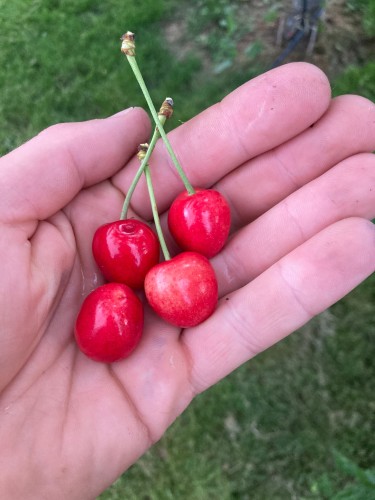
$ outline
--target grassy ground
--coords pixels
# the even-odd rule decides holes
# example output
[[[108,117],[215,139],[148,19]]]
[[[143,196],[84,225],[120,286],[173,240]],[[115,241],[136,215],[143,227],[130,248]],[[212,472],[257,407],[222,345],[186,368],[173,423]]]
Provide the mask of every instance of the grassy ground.
[[[212,79],[208,81],[195,78],[201,66],[199,58],[191,53],[185,56],[183,64],[174,57],[173,47],[169,46],[160,35],[161,25],[165,24],[176,0],[144,0],[137,2],[114,0],[107,2],[95,0],[16,0],[0,0],[1,23],[0,40],[0,86],[1,90],[0,111],[0,154],[4,154],[52,123],[102,117],[129,106],[144,105],[144,101],[124,58],[120,51],[120,36],[127,29],[134,31],[142,42],[142,50],[138,52],[137,59],[156,103],[164,100],[166,92],[173,97],[178,106],[178,119],[184,121],[241,83],[255,74],[255,70],[222,76],[219,81]]]
[[[203,500],[211,498],[230,499],[336,499],[369,500],[374,497],[374,474],[366,470],[374,467],[375,438],[373,432],[375,403],[372,388],[374,349],[371,337],[375,329],[375,279],[374,275],[353,293],[297,333],[243,367],[195,401],[157,445],[101,496],[101,500],[130,499],[176,499]],[[220,76],[201,72],[205,63],[195,54],[186,54],[182,63],[173,50],[165,46],[162,32],[179,3],[175,0],[110,1],[88,0],[0,0],[1,23],[0,44],[0,118],[0,152],[5,153],[50,124],[108,115],[129,105],[143,105],[143,100],[120,51],[119,37],[127,28],[135,31],[143,43],[138,59],[156,102],[162,101],[166,93],[173,96],[177,104],[175,124],[186,119],[227,93],[259,70],[255,65],[220,72]],[[335,93],[359,92],[370,97],[374,96],[373,64],[366,68],[351,68],[335,82]],[[215,20],[229,37],[233,26],[233,17],[227,1],[207,2],[223,9],[215,12]],[[197,7],[203,10],[205,2],[197,1]]]

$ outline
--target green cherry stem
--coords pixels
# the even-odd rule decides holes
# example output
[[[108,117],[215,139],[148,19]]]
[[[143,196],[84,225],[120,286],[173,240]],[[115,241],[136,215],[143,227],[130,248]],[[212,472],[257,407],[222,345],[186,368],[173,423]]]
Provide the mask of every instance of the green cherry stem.
[[[159,131],[157,127],[155,127],[151,140],[145,155],[137,172],[132,182],[126,195],[122,210],[120,217],[120,221],[126,219],[132,196],[141,176],[143,173],[158,139],[160,136]],[[163,103],[160,109],[158,114],[160,122],[164,125],[166,119],[170,117],[173,113],[173,100],[167,97]]]
[[[165,260],[170,260],[171,258],[165,240],[162,230],[161,226],[155,198],[153,188],[151,176],[150,171],[148,164],[147,164],[144,171],[149,192],[149,196],[150,198],[153,215],[155,226],[159,240],[160,244]]]
[[[167,247],[161,226],[160,220],[155,197],[151,176],[150,169],[148,163],[145,166],[144,171],[146,179],[152,211],[154,221],[156,230],[160,244],[165,260],[170,260],[171,258],[170,254]],[[138,158],[143,160],[146,158],[145,153],[146,155],[147,145],[141,145],[138,155]]]
[[[189,194],[194,194],[195,191],[182,168],[174,152],[167,136],[164,130],[163,125],[160,121],[157,113],[147,88],[136,60],[135,55],[135,50],[134,33],[128,32],[121,37],[122,43],[121,50],[126,56],[144,96],[148,105],[149,109],[170,156],[174,165],[178,172],[185,187]]]

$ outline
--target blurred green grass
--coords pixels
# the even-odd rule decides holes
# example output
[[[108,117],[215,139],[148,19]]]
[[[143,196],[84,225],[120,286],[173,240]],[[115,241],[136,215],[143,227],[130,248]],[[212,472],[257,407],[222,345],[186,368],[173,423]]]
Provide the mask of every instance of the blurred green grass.
[[[371,276],[362,286],[300,331],[242,367],[211,390],[198,397],[158,444],[102,495],[100,499],[180,499],[199,500],[211,498],[232,499],[348,498],[366,500],[374,497],[374,490],[362,481],[361,471],[374,467],[375,450],[373,429],[375,404],[372,385],[374,352],[373,335],[375,328],[375,277]],[[0,149],[2,155],[53,123],[107,116],[127,106],[144,105],[143,98],[121,53],[119,37],[127,29],[134,31],[142,42],[138,60],[155,101],[160,102],[169,94],[177,102],[174,126],[192,116],[255,74],[260,68],[234,68],[217,76],[201,72],[203,62],[191,51],[181,60],[172,48],[166,46],[163,31],[177,8],[183,9],[177,0],[145,0],[141,2],[84,0],[0,0],[1,29],[0,36]],[[373,63],[360,68],[349,68],[334,84],[334,94],[351,92],[374,97]],[[226,8],[228,2],[221,0],[219,4]]]
[[[198,76],[201,63],[198,57],[192,53],[187,54],[182,63],[176,58],[172,47],[168,47],[160,32],[178,3],[174,0],[143,0],[139,2],[112,0],[107,2],[80,0],[12,0],[0,0],[1,25],[0,38],[0,86],[1,90],[0,109],[0,154],[5,154],[47,126],[61,121],[75,121],[107,116],[126,107],[144,105],[144,101],[125,59],[120,50],[120,37],[125,30],[134,31],[142,44],[142,50],[137,53],[137,59],[155,102],[163,102],[166,92],[173,97],[178,106],[178,119],[183,122],[253,75],[255,71],[241,72],[225,76],[219,81],[213,79],[202,83]]]
[[[9,149],[41,129],[55,122],[81,120],[108,115],[127,106],[144,104],[120,51],[120,37],[125,27],[136,31],[142,39],[143,50],[140,59],[147,58],[152,62],[146,66],[145,77],[154,74],[154,92],[160,94],[157,83],[160,78],[167,70],[168,53],[166,49],[158,45],[162,41],[160,37],[153,38],[154,23],[160,19],[168,6],[165,1],[122,2],[114,0],[109,2],[78,0],[34,0],[27,2],[20,0],[9,2],[5,0],[0,3],[3,19],[0,40],[0,62],[2,69],[0,77],[0,86],[2,90],[1,109],[1,134],[3,151]],[[156,50],[161,52],[156,65],[149,53]],[[184,74],[182,81],[188,82]]]

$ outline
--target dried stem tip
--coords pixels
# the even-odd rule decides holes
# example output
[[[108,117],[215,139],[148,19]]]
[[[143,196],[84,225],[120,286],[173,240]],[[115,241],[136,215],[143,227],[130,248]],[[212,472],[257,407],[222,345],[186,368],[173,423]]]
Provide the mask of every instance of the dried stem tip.
[[[142,161],[146,155],[147,151],[149,147],[149,144],[147,143],[143,143],[138,146],[138,150],[137,157],[140,161]]]
[[[172,98],[168,97],[164,100],[164,101],[158,113],[159,116],[166,116],[164,117],[169,118],[171,117],[173,113],[173,109],[174,103]]]
[[[135,56],[135,34],[129,31],[122,35],[121,39],[122,41],[121,50],[125,55],[130,56]]]

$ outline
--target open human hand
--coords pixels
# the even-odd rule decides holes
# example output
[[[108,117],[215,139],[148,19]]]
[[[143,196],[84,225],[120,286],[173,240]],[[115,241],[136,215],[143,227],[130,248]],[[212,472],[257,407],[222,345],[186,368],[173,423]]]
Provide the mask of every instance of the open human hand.
[[[219,283],[220,302],[215,313],[199,326],[181,331],[165,323],[146,308],[144,337],[129,359],[109,365],[92,362],[77,349],[73,336],[74,321],[83,298],[102,281],[91,254],[92,235],[99,225],[118,218],[123,199],[138,164],[133,156],[139,143],[147,140],[151,129],[145,111],[133,108],[107,119],[53,126],[0,160],[1,287],[0,306],[1,329],[0,370],[0,497],[6,499],[24,498],[83,499],[96,497],[159,438],[194,398],[243,363],[286,336],[349,292],[375,270],[375,228],[369,220],[375,216],[375,157],[368,153],[375,148],[375,106],[359,96],[342,96],[331,100],[329,84],[320,70],[308,64],[296,63],[277,68],[243,85],[219,103],[171,132],[170,140],[193,185],[214,187],[225,195],[231,206],[233,222],[232,236],[222,252],[212,259]],[[155,149],[151,162],[158,205],[164,217],[172,199],[183,189],[161,142]],[[133,215],[150,221],[151,213],[145,186],[140,184],[132,200]]]

